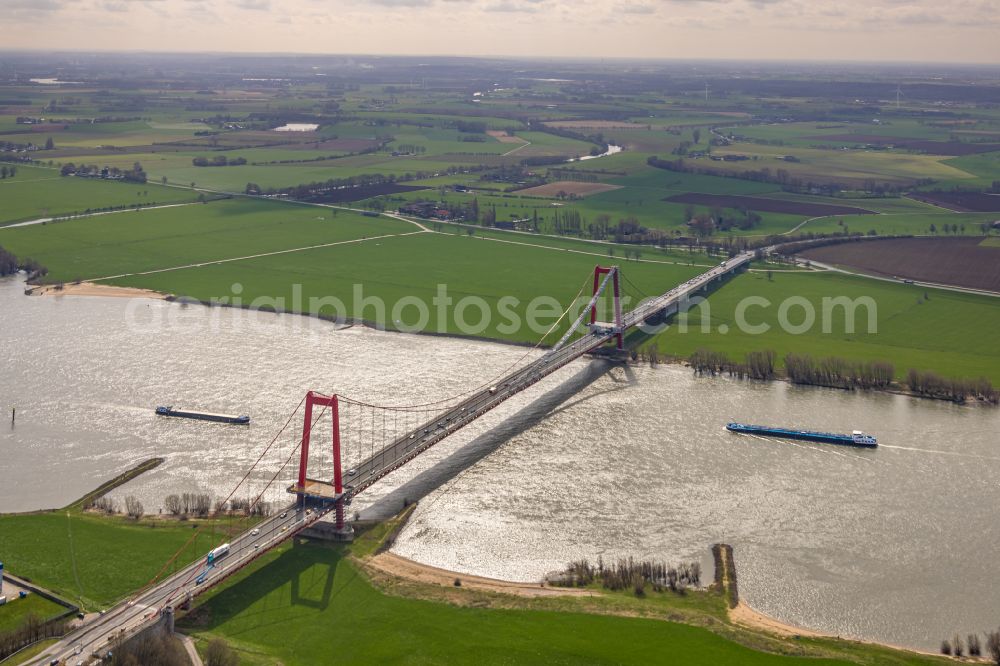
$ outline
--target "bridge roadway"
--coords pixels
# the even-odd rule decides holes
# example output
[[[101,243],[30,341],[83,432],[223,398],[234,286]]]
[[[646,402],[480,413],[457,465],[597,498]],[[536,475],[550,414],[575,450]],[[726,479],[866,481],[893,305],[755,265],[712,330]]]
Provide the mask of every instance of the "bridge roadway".
[[[335,507],[333,502],[300,504],[296,502],[231,540],[229,554],[219,560],[216,566],[207,567],[205,556],[173,574],[158,584],[117,605],[98,618],[77,629],[37,656],[30,664],[87,664],[98,654],[104,654],[118,635],[130,636],[157,620],[160,612],[167,606],[177,606],[216,584],[263,553],[312,524]],[[345,479],[346,501],[446,437],[565,365],[612,340],[617,333],[609,328],[599,328],[556,350],[547,353],[530,365],[511,373],[401,437],[348,472]],[[622,320],[623,331],[633,327],[675,305],[716,280],[745,266],[753,259],[753,253],[744,253],[719,265],[624,314]],[[202,573],[207,573],[201,583],[196,582]]]

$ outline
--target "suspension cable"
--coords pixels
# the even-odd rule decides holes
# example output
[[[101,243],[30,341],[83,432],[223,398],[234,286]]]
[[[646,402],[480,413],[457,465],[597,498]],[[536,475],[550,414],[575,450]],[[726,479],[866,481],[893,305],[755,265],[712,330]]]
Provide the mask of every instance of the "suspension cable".
[[[305,395],[303,397],[288,418],[284,424],[275,435],[258,458],[242,478],[236,485],[227,497],[225,501],[227,503],[239,488],[247,479],[263,458],[290,424],[295,415],[302,406],[305,401]],[[200,535],[204,528],[204,525],[200,525],[198,529],[194,531],[191,537],[168,559],[163,566],[157,573],[140,591],[144,590],[155,583],[188,546]]]
[[[555,330],[571,310],[586,288],[591,279],[589,276],[583,283],[579,291],[559,317],[540,339],[537,343],[500,373],[488,381],[465,392],[453,395],[443,399],[431,402],[408,405],[376,405],[344,396],[339,396],[340,400],[382,409],[397,409],[403,411],[416,411],[423,412],[442,411],[444,407],[433,409],[419,409],[451,402],[456,399],[467,396],[493,384],[500,378],[506,375],[541,346],[545,339]]]

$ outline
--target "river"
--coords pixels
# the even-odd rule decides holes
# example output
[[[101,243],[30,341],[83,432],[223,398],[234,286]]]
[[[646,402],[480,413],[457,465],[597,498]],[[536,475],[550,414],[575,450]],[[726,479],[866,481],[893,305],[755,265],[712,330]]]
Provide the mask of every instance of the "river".
[[[569,159],[566,162],[572,162],[590,160],[615,154],[622,152],[623,148],[624,147],[612,144],[609,144],[607,150],[602,153],[594,155],[587,155]]]
[[[396,553],[428,564],[481,575],[530,581],[574,559],[631,555],[676,561],[700,559],[710,568],[708,546],[718,540],[734,544],[741,594],[753,607],[786,621],[826,632],[934,650],[943,637],[997,626],[1000,597],[992,556],[1000,547],[996,508],[1000,503],[1000,411],[903,397],[698,377],[679,366],[613,368],[597,361],[578,361],[492,412],[372,488],[350,508],[372,516],[396,509],[404,498],[425,497],[395,545]],[[520,348],[474,341],[385,333],[358,327],[342,330],[315,319],[133,299],[23,296],[23,278],[0,279],[0,455],[3,459],[0,511],[18,511],[63,506],[129,465],[157,455],[167,458],[162,466],[119,489],[114,496],[136,495],[153,514],[169,492],[222,493],[234,485],[310,388],[386,402],[412,402],[468,390],[526,353]],[[882,446],[872,451],[734,436],[722,428],[727,420],[873,432]],[[155,405],[169,404],[251,415],[254,425],[244,428],[154,417]],[[292,451],[300,423],[291,424],[241,495],[259,492]],[[267,498],[283,502],[294,462],[273,482]]]

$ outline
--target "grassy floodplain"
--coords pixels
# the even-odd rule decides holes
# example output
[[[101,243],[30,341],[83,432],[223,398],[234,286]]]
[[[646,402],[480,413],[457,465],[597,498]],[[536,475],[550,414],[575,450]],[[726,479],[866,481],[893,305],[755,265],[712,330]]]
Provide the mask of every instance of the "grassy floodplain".
[[[95,209],[172,204],[197,201],[199,193],[150,183],[140,184],[68,177],[61,177],[58,170],[18,165],[17,175],[0,181],[0,226],[26,220],[85,213]]]
[[[355,285],[360,285],[364,297],[376,296],[387,304],[384,312],[370,306],[358,311],[360,318],[398,328],[390,309],[405,298],[415,297],[430,307],[426,330],[459,334],[464,331],[456,325],[455,310],[448,310],[443,321],[431,303],[442,284],[456,303],[467,296],[481,297],[491,307],[490,323],[473,334],[496,339],[534,343],[542,336],[523,326],[511,331],[504,331],[507,320],[498,315],[500,299],[512,297],[519,301],[511,304],[511,311],[524,321],[529,302],[538,295],[555,298],[554,315],[538,319],[546,329],[592,275],[594,263],[604,263],[604,257],[569,252],[565,249],[516,245],[465,235],[423,234],[374,240],[348,246],[331,247],[224,264],[116,279],[115,284],[161,290],[170,285],[171,291],[203,300],[229,293],[230,284],[242,284],[244,304],[257,297],[277,297],[293,304],[292,285],[301,284],[303,303],[308,311],[310,298],[335,297],[349,306],[355,317]],[[680,283],[704,269],[690,266],[633,262],[629,269],[630,280],[649,294],[659,285]],[[401,310],[403,326],[414,326],[417,322],[414,309]],[[472,307],[461,317],[475,325],[481,320],[478,308]],[[319,301],[319,314],[334,316],[334,311]]]
[[[389,218],[373,218],[354,213],[321,207],[259,200],[233,199],[175,208],[158,209],[79,219],[0,231],[0,243],[22,256],[35,257],[50,269],[48,281],[68,281],[139,272],[385,235],[419,231],[415,225]]]
[[[149,582],[161,569],[169,557],[193,536],[201,521],[183,522],[149,519],[136,522],[120,517],[108,518],[74,509],[20,514],[0,514],[0,547],[3,551],[5,568],[91,610],[106,608]],[[201,556],[224,538],[228,523],[225,519],[201,532],[170,571],[185,565]]]
[[[693,308],[687,333],[674,326],[657,338],[658,348],[665,353],[685,358],[700,347],[723,352],[740,361],[748,351],[774,349],[780,358],[790,352],[864,360],[886,360],[894,363],[897,377],[903,377],[909,368],[935,371],[951,377],[988,377],[995,383],[1000,382],[1000,354],[987,332],[1000,325],[1000,299],[991,297],[870,279],[833,272],[786,273],[775,272],[769,280],[765,272],[743,275],[724,286],[710,298],[710,332],[701,332],[701,314]],[[833,308],[829,317],[830,333],[822,332],[823,298],[871,298],[876,306],[876,332],[868,333],[868,309],[859,306],[853,333],[847,332],[843,308]],[[780,304],[788,298],[806,299],[816,314],[816,324],[803,334],[793,334],[782,330],[779,321]],[[770,329],[758,335],[739,331],[736,308],[747,297],[764,298],[772,305],[747,307],[745,320],[752,325],[767,325]],[[803,323],[805,315],[801,306],[789,308],[788,319],[794,326]]]
[[[269,553],[204,596],[198,608],[179,625],[194,636],[200,650],[214,637],[223,637],[238,651],[242,664],[316,664],[332,651],[339,663],[469,663],[582,664],[773,665],[778,666],[860,664],[912,665],[938,663],[937,659],[868,645],[824,639],[783,641],[729,625],[722,593],[700,590],[684,596],[654,593],[641,600],[626,593],[603,593],[598,597],[562,597],[533,599],[424,585],[381,576],[373,580],[363,564],[386,531],[382,524],[350,546],[295,541]]]

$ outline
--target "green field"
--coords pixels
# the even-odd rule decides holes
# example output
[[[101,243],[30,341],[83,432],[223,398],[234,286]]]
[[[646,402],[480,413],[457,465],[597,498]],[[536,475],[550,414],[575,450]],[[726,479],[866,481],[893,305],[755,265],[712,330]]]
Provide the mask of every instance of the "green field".
[[[554,297],[556,316],[592,275],[594,263],[606,263],[601,256],[582,255],[557,248],[531,247],[491,241],[477,236],[446,234],[421,234],[326,248],[177,271],[116,279],[115,284],[169,291],[203,300],[230,293],[232,283],[241,283],[244,304],[258,298],[282,298],[287,310],[294,302],[292,285],[301,285],[303,309],[333,317],[335,310],[328,305],[310,308],[311,298],[335,297],[347,305],[348,314],[398,327],[391,312],[394,306],[414,297],[429,305],[427,330],[462,334],[463,329],[456,325],[459,309],[475,335],[521,342],[537,342],[542,335],[523,326],[507,331],[508,319],[500,314],[499,301],[506,296],[516,298],[510,309],[523,323],[530,300],[537,296]],[[661,286],[677,284],[703,270],[697,267],[633,262],[628,267],[630,281],[649,294]],[[439,285],[445,285],[456,307],[447,309],[442,321],[436,307],[430,307]],[[376,296],[387,305],[381,313],[374,306],[355,310],[354,285],[361,285],[364,297]],[[468,296],[477,297],[489,307],[490,317],[480,330],[481,315],[474,305],[462,311],[457,303]],[[400,310],[402,326],[413,326],[418,322],[414,308]],[[557,317],[539,316],[543,332]]]
[[[894,363],[897,376],[904,376],[909,368],[936,371],[947,377],[989,377],[994,384],[1000,383],[1000,353],[990,332],[1000,327],[1000,299],[989,297],[873,280],[836,273],[776,273],[769,282],[764,273],[745,274],[725,285],[709,299],[711,332],[701,332],[701,318],[697,309],[691,311],[692,322],[685,333],[676,326],[657,336],[658,347],[666,353],[685,358],[700,347],[723,352],[740,361],[747,351],[773,349],[780,359],[789,352],[863,360],[887,360]],[[835,308],[829,318],[830,334],[822,331],[822,298],[849,298],[870,297],[876,304],[877,333],[868,333],[867,308],[858,308],[854,333],[847,333],[843,308]],[[811,303],[816,315],[816,324],[805,333],[793,335],[780,329],[778,317],[780,303],[791,297],[805,298]],[[745,312],[747,324],[768,324],[771,330],[758,334],[741,332],[737,324],[736,309],[741,300],[751,296],[765,298],[772,304],[768,307],[751,306]],[[787,320],[794,325],[804,322],[803,308],[797,306],[788,311]],[[724,335],[718,331],[721,325],[729,330]]]
[[[808,648],[813,655],[841,655],[845,658],[794,657],[756,651],[702,627],[654,619],[608,616],[597,612],[656,617],[714,617],[717,631],[724,612],[721,597],[694,592],[686,599],[656,593],[642,603],[623,595],[612,595],[605,601],[576,603],[571,599],[527,600],[468,592],[446,604],[418,598],[404,586],[400,596],[379,592],[340,547],[314,543],[299,543],[278,548],[207,595],[193,614],[179,624],[203,646],[213,637],[224,637],[240,654],[241,664],[319,664],[330,658],[345,664],[395,663],[560,664],[661,664],[726,666],[813,664],[819,666],[854,663],[907,664],[934,663],[917,655],[827,641],[784,647],[800,652]]]
[[[867,179],[907,182],[925,178],[958,182],[975,177],[955,164],[954,161],[940,156],[882,151],[851,150],[845,151],[740,143],[735,144],[717,149],[713,152],[720,155],[733,154],[755,156],[759,159],[741,162],[706,162],[702,160],[697,164],[728,171],[739,171],[769,167],[773,172],[780,168],[797,177],[858,183]],[[782,158],[787,155],[795,155],[800,162],[787,162]]]
[[[20,256],[34,258],[50,269],[47,280],[56,282],[138,272],[390,234],[419,231],[415,225],[388,218],[373,218],[322,207],[247,199],[233,199],[189,206],[115,214],[0,231],[0,243]]]
[[[19,627],[29,616],[33,616],[42,621],[57,616],[68,609],[37,594],[31,593],[26,597],[21,599],[6,590],[5,594],[8,598],[8,602],[0,607],[0,634]]]
[[[92,209],[158,205],[196,201],[199,193],[147,183],[143,184],[105,181],[60,176],[58,170],[19,166],[16,177],[0,180],[0,226],[19,221],[87,212]]]
[[[69,509],[29,514],[0,514],[0,550],[3,554],[5,568],[90,610],[107,608],[123,597],[147,584],[160,570],[171,555],[191,538],[200,522],[146,521],[137,524],[122,518],[104,518]],[[223,532],[205,529],[179,559],[182,566],[200,557],[223,539]]]

